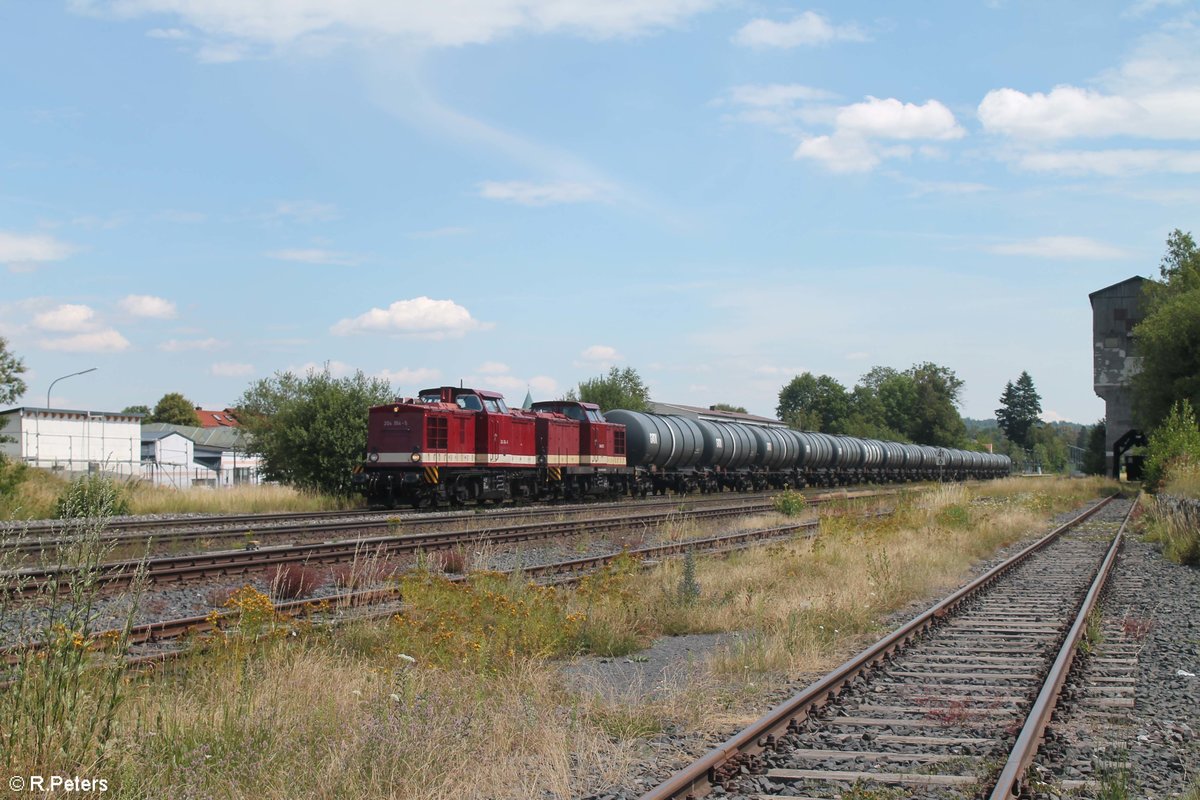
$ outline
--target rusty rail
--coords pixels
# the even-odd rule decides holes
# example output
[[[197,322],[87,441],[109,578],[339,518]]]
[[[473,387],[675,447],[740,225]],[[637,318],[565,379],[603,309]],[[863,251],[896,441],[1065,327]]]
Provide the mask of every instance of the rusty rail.
[[[1099,597],[1115,563],[1129,519],[1137,505],[1136,500],[1131,506],[1109,548],[1098,572],[1081,604],[1073,624],[1032,707],[1011,751],[1009,758],[996,781],[995,787],[988,800],[1010,800],[1019,796],[1023,788],[1023,778],[1037,753],[1047,726],[1055,709],[1061,690],[1067,678],[1090,614],[1097,604]]]
[[[1067,531],[1095,514],[1117,495],[1112,495],[1099,502],[917,616],[796,695],[772,709],[741,732],[711,750],[695,762],[642,796],[639,800],[678,800],[703,797],[709,793],[712,782],[725,776],[723,767],[743,756],[756,754],[768,747],[791,726],[799,724],[811,709],[833,698],[853,678],[882,661],[909,641],[929,628],[968,598],[994,582]]]

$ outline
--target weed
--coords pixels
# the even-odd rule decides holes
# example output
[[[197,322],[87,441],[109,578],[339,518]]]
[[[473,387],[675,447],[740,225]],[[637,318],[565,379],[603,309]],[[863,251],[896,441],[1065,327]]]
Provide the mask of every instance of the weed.
[[[1122,635],[1127,638],[1139,642],[1145,639],[1154,626],[1154,621],[1149,618],[1143,618],[1126,615],[1120,622]]]
[[[55,516],[61,519],[90,518],[104,518],[129,514],[130,507],[128,486],[103,473],[94,473],[77,479],[71,483],[59,498],[55,510]]]
[[[778,494],[774,499],[773,504],[776,511],[786,516],[795,516],[804,511],[807,505],[806,499],[802,493],[792,490],[786,490]]]
[[[1103,615],[1098,607],[1094,607],[1087,615],[1082,639],[1080,646],[1081,651],[1087,654],[1093,653],[1104,641],[1103,624]]]
[[[681,604],[690,605],[700,596],[701,589],[696,580],[696,567],[695,554],[692,549],[688,549],[685,554],[682,574],[677,592],[677,599]]]
[[[305,597],[327,584],[330,576],[323,570],[300,564],[279,564],[268,570],[266,577],[271,597],[288,600]]]

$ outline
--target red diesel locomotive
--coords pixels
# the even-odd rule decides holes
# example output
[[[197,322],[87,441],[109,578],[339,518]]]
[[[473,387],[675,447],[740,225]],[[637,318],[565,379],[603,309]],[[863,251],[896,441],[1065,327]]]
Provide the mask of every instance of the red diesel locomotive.
[[[626,468],[625,426],[605,422],[597,405],[563,400],[536,403],[530,411],[509,409],[500,393],[466,388],[445,387],[422,390],[417,398],[405,398],[369,409],[367,461],[354,479],[372,506],[434,507],[492,500],[619,496],[633,489],[633,470]]]

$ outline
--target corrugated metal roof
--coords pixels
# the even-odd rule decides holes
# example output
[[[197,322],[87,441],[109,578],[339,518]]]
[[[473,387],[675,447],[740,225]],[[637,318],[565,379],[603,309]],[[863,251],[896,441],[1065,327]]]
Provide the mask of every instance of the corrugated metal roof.
[[[239,428],[205,428],[190,426],[175,425],[164,423],[148,423],[142,425],[143,436],[148,432],[168,431],[178,433],[197,445],[224,450],[235,450],[244,451],[247,445],[248,435]]]

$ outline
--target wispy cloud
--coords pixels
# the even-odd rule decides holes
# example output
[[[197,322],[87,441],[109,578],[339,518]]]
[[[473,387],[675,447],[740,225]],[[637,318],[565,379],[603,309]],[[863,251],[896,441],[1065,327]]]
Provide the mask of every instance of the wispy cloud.
[[[605,195],[604,187],[592,184],[569,182],[545,183],[535,183],[519,181],[498,182],[494,181],[487,181],[479,184],[479,196],[488,199],[512,202],[528,206],[542,206],[600,201]]]
[[[158,349],[168,352],[180,352],[196,350],[201,351],[210,351],[226,347],[230,343],[210,337],[205,339],[187,340],[170,339],[158,345]]]
[[[1132,255],[1129,251],[1085,237],[1067,236],[1046,236],[1026,240],[988,246],[984,250],[1001,255],[1020,256],[1053,259],[1109,260],[1127,258]]]
[[[43,264],[65,259],[75,252],[76,247],[44,234],[20,234],[0,231],[0,264],[5,264],[12,272],[29,272]]]
[[[591,38],[628,37],[671,27],[716,5],[716,0],[608,0],[602,3],[553,0],[462,0],[452,3],[429,3],[416,0],[345,2],[341,0],[290,0],[286,2],[219,2],[197,3],[192,0],[75,0],[71,7],[84,12],[125,17],[165,17],[179,23],[156,37],[172,41],[182,40],[193,30],[203,42],[197,56],[210,61],[227,60],[316,46],[321,50],[339,44],[363,44],[389,38],[414,47],[437,47],[484,43],[519,33],[576,35]]]
[[[217,377],[245,377],[243,376],[254,374],[255,368],[252,364],[232,362],[219,362],[211,365],[210,370],[211,374]]]
[[[128,349],[130,345],[129,341],[117,331],[112,328],[98,331],[78,334],[73,336],[40,340],[39,345],[42,349],[54,351],[73,352],[106,353],[119,352]]]
[[[267,256],[273,259],[319,265],[342,266],[356,266],[362,263],[362,256],[348,253],[316,248],[303,248],[299,249],[287,249],[268,252]]]
[[[827,17],[812,11],[805,11],[787,22],[778,22],[762,18],[755,19],[743,26],[732,39],[736,44],[756,48],[789,48],[827,44],[840,41],[857,42],[867,41],[867,36],[855,23],[833,24]]]

